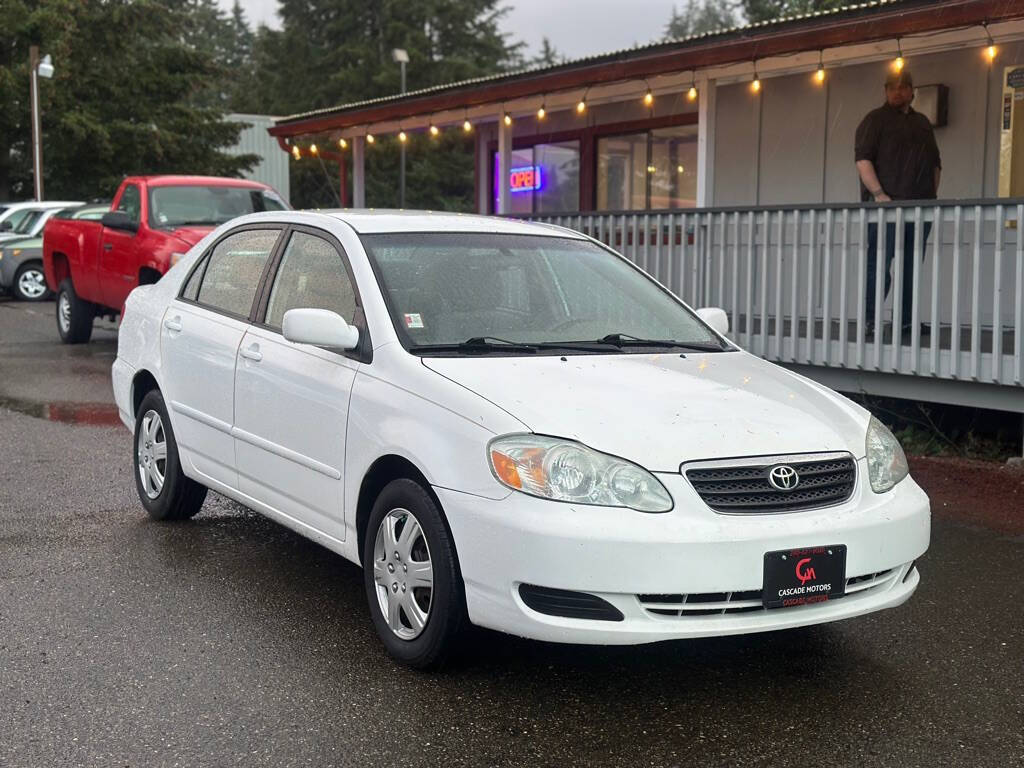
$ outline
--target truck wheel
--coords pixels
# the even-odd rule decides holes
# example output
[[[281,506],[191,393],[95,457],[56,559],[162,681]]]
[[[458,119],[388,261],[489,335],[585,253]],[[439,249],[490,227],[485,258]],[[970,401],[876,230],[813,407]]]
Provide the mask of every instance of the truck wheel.
[[[134,441],[135,449],[133,457],[134,474],[139,498],[151,518],[162,521],[177,521],[189,519],[199,511],[207,495],[207,488],[185,476],[181,469],[175,437],[161,393],[154,389],[145,395],[136,414]]]
[[[56,315],[58,331],[62,342],[68,344],[76,344],[88,342],[91,337],[95,312],[95,307],[92,303],[79,298],[74,290],[71,278],[66,278],[58,288],[56,304]]]
[[[47,287],[41,263],[35,262],[27,262],[19,267],[15,275],[12,291],[16,298],[25,301],[41,301],[49,297],[50,293]]]

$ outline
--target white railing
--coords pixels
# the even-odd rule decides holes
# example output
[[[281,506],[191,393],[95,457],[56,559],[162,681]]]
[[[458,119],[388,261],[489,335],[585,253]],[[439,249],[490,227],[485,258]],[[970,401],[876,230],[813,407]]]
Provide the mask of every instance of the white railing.
[[[729,313],[733,339],[752,352],[773,361],[1022,386],[1024,380],[1024,200],[921,204],[779,207],[526,216],[586,233],[625,255],[692,306],[720,306]],[[892,291],[884,298],[884,259],[880,259],[873,284],[867,280],[869,226],[882,223],[895,225],[897,234],[909,225],[922,256],[913,271],[909,329],[902,328],[903,270],[893,269]],[[894,265],[903,262],[904,238],[896,236]],[[873,318],[865,316],[868,291],[876,296]],[[879,240],[883,240],[887,227],[878,226]]]

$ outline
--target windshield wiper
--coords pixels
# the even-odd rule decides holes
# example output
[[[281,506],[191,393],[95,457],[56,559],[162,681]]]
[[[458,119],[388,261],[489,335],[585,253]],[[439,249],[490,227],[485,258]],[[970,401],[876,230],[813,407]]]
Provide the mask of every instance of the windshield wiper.
[[[411,350],[448,352],[447,351],[478,353],[484,353],[498,351],[520,352],[527,353],[537,353],[539,345],[511,341],[495,337],[485,336],[477,336],[458,343],[412,345]]]
[[[717,343],[687,342],[669,339],[646,339],[623,333],[610,333],[595,341],[597,343],[614,345],[619,347],[638,346],[667,347],[707,352],[720,352],[725,351],[729,348]]]

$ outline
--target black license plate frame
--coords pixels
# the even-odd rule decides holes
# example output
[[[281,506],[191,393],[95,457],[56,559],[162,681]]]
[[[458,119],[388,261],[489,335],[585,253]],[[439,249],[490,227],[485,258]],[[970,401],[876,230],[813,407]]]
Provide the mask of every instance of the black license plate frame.
[[[845,595],[847,546],[841,544],[768,551],[764,556],[762,601],[766,609],[786,608],[827,602]]]

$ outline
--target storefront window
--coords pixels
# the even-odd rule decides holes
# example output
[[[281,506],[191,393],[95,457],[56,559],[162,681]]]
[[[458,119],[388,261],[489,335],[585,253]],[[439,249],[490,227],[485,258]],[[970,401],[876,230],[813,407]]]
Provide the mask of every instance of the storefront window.
[[[510,154],[509,186],[510,213],[570,212],[579,210],[580,158],[579,141],[539,144],[529,148],[513,150]],[[494,211],[498,210],[498,157],[496,152],[493,157],[494,179],[493,195]]]
[[[654,130],[631,135],[600,138],[597,144],[597,210],[624,210],[665,209],[694,207],[696,202],[697,140],[697,126],[689,125]]]

